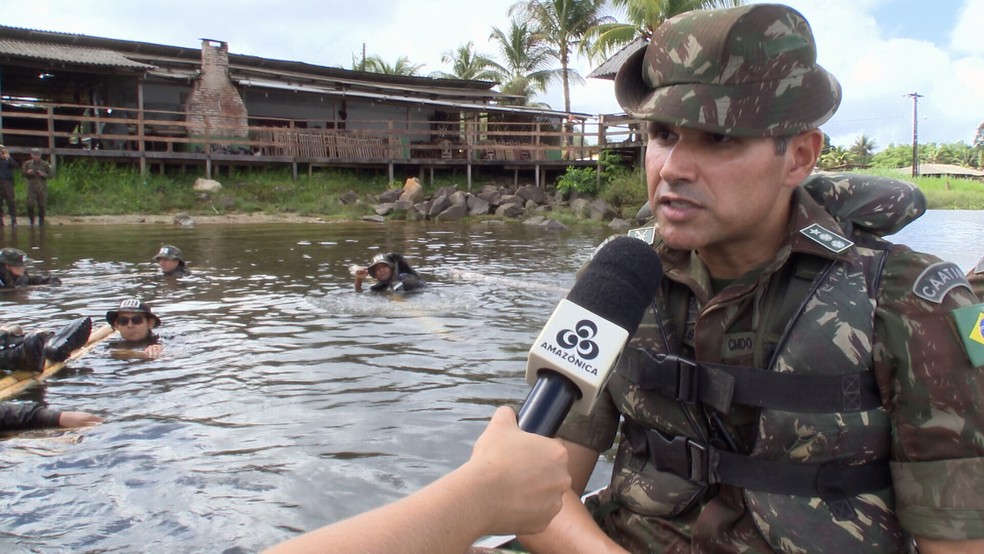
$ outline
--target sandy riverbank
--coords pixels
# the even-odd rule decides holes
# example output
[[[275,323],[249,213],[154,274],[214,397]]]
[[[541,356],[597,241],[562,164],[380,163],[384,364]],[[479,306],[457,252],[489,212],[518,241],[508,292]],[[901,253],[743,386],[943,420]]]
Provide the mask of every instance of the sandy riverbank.
[[[121,215],[74,216],[59,216],[51,215],[46,218],[46,226],[81,225],[145,224],[160,225],[178,225],[175,220],[175,214],[161,214],[157,215],[139,214],[123,214]],[[221,224],[299,223],[327,223],[328,221],[319,217],[293,214],[235,213],[216,215],[191,215],[196,225]],[[26,220],[22,221],[18,217],[18,224],[22,227],[26,226]]]

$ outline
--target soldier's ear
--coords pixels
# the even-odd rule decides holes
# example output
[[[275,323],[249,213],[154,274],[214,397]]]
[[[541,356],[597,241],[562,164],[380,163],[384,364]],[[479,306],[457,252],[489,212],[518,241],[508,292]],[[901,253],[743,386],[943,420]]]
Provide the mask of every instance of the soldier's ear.
[[[787,186],[796,186],[811,175],[822,149],[823,141],[823,133],[815,129],[797,134],[790,137],[786,153],[786,175],[785,182]]]

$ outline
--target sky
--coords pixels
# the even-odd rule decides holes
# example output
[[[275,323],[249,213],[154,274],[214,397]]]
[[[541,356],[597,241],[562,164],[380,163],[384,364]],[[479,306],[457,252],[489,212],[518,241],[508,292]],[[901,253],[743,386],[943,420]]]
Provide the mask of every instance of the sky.
[[[392,65],[403,55],[413,64],[423,64],[420,75],[452,69],[440,61],[442,54],[472,40],[477,52],[495,57],[498,53],[488,37],[493,27],[508,29],[508,11],[516,0],[413,0],[399,3],[392,0],[205,0],[193,3],[152,0],[33,0],[0,12],[0,25],[198,48],[202,38],[227,42],[232,53],[339,67],[351,67],[354,56],[377,55]],[[810,21],[818,44],[818,62],[840,80],[845,95],[838,113],[822,127],[834,145],[848,147],[863,133],[876,142],[876,151],[891,144],[912,144],[914,99],[909,94],[918,93],[918,142],[973,142],[978,126],[984,121],[984,19],[984,0],[785,0]],[[610,80],[589,79],[585,84],[572,87],[572,110],[582,114],[620,113]],[[537,100],[563,110],[563,96],[558,83]],[[585,59],[576,59],[575,70],[586,76],[594,66]]]

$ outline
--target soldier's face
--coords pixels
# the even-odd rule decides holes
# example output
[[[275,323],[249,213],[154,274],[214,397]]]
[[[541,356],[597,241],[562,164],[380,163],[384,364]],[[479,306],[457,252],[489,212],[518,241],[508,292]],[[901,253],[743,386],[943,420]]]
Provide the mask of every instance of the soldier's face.
[[[16,277],[22,277],[26,272],[25,266],[5,265],[10,272],[10,273]]]
[[[647,180],[650,203],[659,224],[659,233],[668,245],[676,249],[697,250],[710,269],[712,262],[737,258],[764,261],[770,259],[784,239],[792,188],[787,174],[789,153],[777,156],[774,138],[741,138],[654,123],[650,125],[646,161]],[[719,271],[713,275],[728,278]]]
[[[114,327],[120,334],[123,339],[129,341],[140,341],[146,339],[155,325],[154,319],[148,317],[142,312],[120,312]]]
[[[180,261],[176,259],[159,258],[158,263],[161,270],[166,273],[173,271],[180,265]]]
[[[392,272],[391,268],[387,265],[383,264],[379,264],[372,269],[371,273],[374,278],[380,281],[388,281],[392,276]]]

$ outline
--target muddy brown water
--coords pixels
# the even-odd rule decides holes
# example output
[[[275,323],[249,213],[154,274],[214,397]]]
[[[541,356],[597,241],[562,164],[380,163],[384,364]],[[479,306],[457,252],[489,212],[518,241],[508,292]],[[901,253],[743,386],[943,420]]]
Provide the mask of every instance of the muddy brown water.
[[[520,403],[529,389],[523,380],[526,352],[551,311],[573,282],[573,274],[608,232],[600,228],[548,233],[521,224],[471,223],[450,225],[353,223],[220,225],[63,225],[39,231],[4,229],[3,244],[27,251],[35,271],[53,272],[65,281],[62,287],[42,287],[0,295],[0,322],[47,328],[87,314],[98,321],[124,297],[140,296],[161,316],[165,357],[151,361],[113,358],[103,345],[26,398],[60,409],[83,409],[105,415],[107,423],[89,430],[28,433],[0,440],[0,465],[6,485],[0,489],[0,550],[7,552],[253,552],[305,531],[388,502],[423,486],[464,461],[495,406]],[[984,212],[931,212],[899,236],[968,268],[984,253],[978,248]],[[353,292],[349,268],[385,251],[402,251],[430,283],[429,290],[401,301]],[[158,278],[150,258],[163,243],[180,246],[195,274],[178,282]]]

